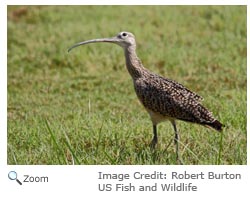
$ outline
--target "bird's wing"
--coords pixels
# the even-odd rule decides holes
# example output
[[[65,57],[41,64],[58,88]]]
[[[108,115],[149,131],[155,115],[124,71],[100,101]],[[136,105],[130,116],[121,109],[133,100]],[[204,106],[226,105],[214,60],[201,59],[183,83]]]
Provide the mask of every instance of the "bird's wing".
[[[177,92],[187,98],[191,98],[199,102],[203,100],[203,98],[199,95],[192,91],[186,88],[186,87],[179,83],[173,80],[164,78],[160,76],[157,76],[162,80],[160,80],[163,86],[165,86],[171,90],[173,90],[169,92],[175,94]]]
[[[137,95],[145,107],[146,108],[157,113],[161,114],[161,115],[192,122],[200,123],[206,121],[210,122],[214,120],[211,112],[210,112],[204,107],[200,103],[202,97],[184,87],[184,86],[174,81],[166,79],[156,76],[152,76],[152,78],[150,79],[138,81],[135,85]]]

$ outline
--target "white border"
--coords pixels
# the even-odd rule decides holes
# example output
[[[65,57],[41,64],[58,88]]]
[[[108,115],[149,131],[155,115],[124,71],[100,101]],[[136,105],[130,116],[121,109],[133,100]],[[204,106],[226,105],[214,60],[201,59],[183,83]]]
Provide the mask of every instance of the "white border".
[[[249,183],[250,171],[249,167],[250,159],[248,150],[248,166],[7,166],[7,65],[7,5],[67,5],[68,1],[62,1],[54,0],[50,1],[46,0],[41,1],[31,0],[14,0],[10,1],[0,1],[0,22],[1,28],[0,49],[1,60],[0,73],[0,88],[1,92],[0,103],[0,174],[0,196],[42,196],[80,195],[85,196],[89,195],[93,196],[97,195],[108,196],[128,196],[126,195],[136,196],[140,195],[147,196],[151,195],[164,196],[168,195],[175,196],[198,196],[206,194],[216,196],[225,195],[249,194]],[[211,170],[240,172],[244,175],[244,179],[240,183],[232,181],[230,182],[202,182],[201,186],[202,192],[192,193],[125,193],[99,193],[96,188],[98,182],[96,173],[101,170],[105,171],[131,173],[135,170],[145,170],[146,173],[155,170],[169,171],[174,170],[181,170],[184,168],[190,172],[202,170],[205,171]],[[71,0],[70,5],[99,5],[97,4],[106,5],[118,4],[127,5],[174,5],[178,4],[187,5],[247,5],[248,1],[237,0],[223,1],[197,1],[173,1],[153,0],[135,1],[131,0],[121,1],[116,0],[106,1],[100,1],[96,0],[92,1]],[[15,182],[8,180],[7,173],[11,170],[16,170],[21,176],[26,173],[48,175],[50,179],[50,184],[38,185],[40,184],[27,184],[20,187]],[[247,84],[247,102],[249,99],[249,88],[250,83],[248,79]],[[247,26],[249,26],[249,14],[247,15]],[[250,107],[247,104],[247,112],[249,116]],[[247,45],[249,50],[249,39],[247,39]],[[249,142],[246,149],[250,150]],[[247,69],[247,77],[249,73],[249,69]],[[248,58],[250,53],[247,49]],[[250,8],[247,8],[248,14]],[[250,121],[248,116],[247,122]],[[249,129],[249,124],[246,128]]]
[[[1,4],[0,9],[0,21],[1,29],[0,33],[1,33],[0,39],[0,43],[2,43],[0,46],[0,62],[1,60],[0,69],[0,92],[1,90],[0,97],[0,148],[0,167],[7,164],[7,16],[7,11],[6,7],[8,6],[2,6]]]
[[[104,1],[96,0],[89,1],[87,0],[71,0],[70,3],[68,1],[64,0],[58,1],[60,0],[50,0],[52,1],[46,0],[43,1],[39,0],[19,0],[21,1],[15,0],[6,1],[6,4],[11,5],[247,5],[248,0],[212,0],[208,1],[196,0],[148,0],[128,0],[124,1],[118,0],[102,0]]]

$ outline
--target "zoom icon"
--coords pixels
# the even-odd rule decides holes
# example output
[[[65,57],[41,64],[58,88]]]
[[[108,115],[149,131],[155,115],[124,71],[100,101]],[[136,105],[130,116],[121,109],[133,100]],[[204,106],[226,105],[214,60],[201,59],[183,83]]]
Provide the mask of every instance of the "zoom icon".
[[[21,185],[22,185],[22,183],[17,177],[17,173],[14,171],[10,171],[8,174],[8,178],[11,180],[16,180],[17,183]]]

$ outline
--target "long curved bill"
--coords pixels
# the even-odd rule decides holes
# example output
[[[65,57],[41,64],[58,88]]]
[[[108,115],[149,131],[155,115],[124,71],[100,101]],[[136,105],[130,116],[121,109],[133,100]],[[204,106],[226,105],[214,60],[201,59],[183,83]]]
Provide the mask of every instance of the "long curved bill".
[[[68,49],[68,53],[69,52],[74,48],[78,47],[78,46],[87,44],[92,43],[100,42],[104,42],[117,43],[121,41],[116,37],[112,37],[114,38],[104,38],[89,40],[78,43],[72,46]]]

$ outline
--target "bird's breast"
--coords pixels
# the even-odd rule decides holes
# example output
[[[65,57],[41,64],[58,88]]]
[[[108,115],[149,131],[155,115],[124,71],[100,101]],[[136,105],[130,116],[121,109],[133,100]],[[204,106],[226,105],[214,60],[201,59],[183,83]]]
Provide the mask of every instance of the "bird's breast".
[[[146,109],[150,113],[152,114],[153,112],[158,114],[162,116],[167,116],[166,111],[167,106],[171,103],[171,100],[167,93],[161,91],[161,87],[153,81],[149,79],[142,79],[140,80],[134,81],[134,86],[136,94],[140,101]],[[161,119],[160,116],[159,119]]]

